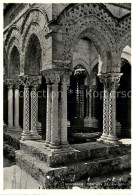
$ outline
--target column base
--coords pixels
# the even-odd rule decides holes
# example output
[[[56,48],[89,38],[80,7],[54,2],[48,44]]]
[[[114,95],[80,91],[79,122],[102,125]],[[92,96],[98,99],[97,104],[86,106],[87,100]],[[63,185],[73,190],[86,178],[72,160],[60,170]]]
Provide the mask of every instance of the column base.
[[[36,130],[40,136],[41,134],[42,136],[42,126],[40,122],[37,122]]]
[[[69,148],[69,144],[67,140],[66,142],[61,142],[61,148]]]
[[[119,142],[117,137],[112,135],[108,135],[107,140],[108,142],[112,144],[116,144],[119,145],[121,143]]]
[[[51,151],[53,155],[56,154],[61,154],[59,155],[67,154],[75,152],[75,151],[76,150],[71,147],[69,146],[71,145],[67,145],[70,147],[64,148],[50,148],[50,152]]]
[[[55,143],[50,143],[49,146],[51,149],[60,149],[61,147],[59,144]]]
[[[31,130],[30,132],[31,140],[40,140],[41,138],[41,136],[36,132],[38,131],[33,131]]]
[[[108,143],[107,140],[108,135],[107,137],[107,135],[103,135],[98,139],[95,141],[103,143]]]
[[[23,131],[21,135],[21,140],[23,141],[27,140],[31,140],[31,137],[30,132],[26,132],[25,130],[25,132]]]
[[[98,120],[94,117],[88,118],[90,117],[86,117],[84,120],[84,127],[89,127],[98,128],[99,127],[98,124]]]
[[[22,133],[22,128],[19,126],[18,126],[13,129],[16,131],[21,131]]]
[[[46,148],[48,148],[50,146],[50,142],[47,142],[45,139],[44,146]]]
[[[102,134],[102,136],[98,139],[95,141],[99,142],[109,144],[119,145],[121,143],[119,142],[117,137],[104,134]]]
[[[9,132],[15,130],[15,128],[11,126],[8,126],[7,128],[7,132]]]

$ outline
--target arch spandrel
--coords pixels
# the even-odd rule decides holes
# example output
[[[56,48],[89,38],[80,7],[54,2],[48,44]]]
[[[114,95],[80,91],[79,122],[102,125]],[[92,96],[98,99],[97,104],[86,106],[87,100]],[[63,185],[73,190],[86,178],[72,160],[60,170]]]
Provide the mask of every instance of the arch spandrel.
[[[100,9],[99,5],[87,4],[81,5],[83,4],[77,4],[65,12],[61,16],[58,20],[60,24],[64,26],[65,28],[65,32],[64,39],[63,39],[65,43],[64,49],[64,53],[63,55],[65,59],[70,59],[72,55],[72,48],[75,43],[80,37],[85,36],[82,34],[86,34],[86,30],[87,32],[87,37],[94,43],[95,47],[100,55],[103,62],[103,72],[107,72],[110,68],[112,65],[112,60],[116,54],[116,42],[114,33],[115,31],[115,22],[113,18],[107,14],[103,8]]]
[[[100,49],[97,50],[103,50],[104,46],[100,46],[102,45],[108,43],[107,44],[109,48],[106,52],[104,56],[101,51],[99,54],[105,67],[102,67],[106,70],[103,72],[110,71],[114,72],[112,71],[118,72],[119,70],[118,66],[119,62],[118,54],[122,44],[120,44],[122,37],[125,36],[126,32],[128,33],[127,37],[125,37],[123,42],[126,42],[126,39],[129,39],[130,35],[129,34],[126,30],[126,25],[129,30],[130,16],[125,17],[119,21],[119,19],[115,18],[105,7],[100,4],[74,4],[68,8],[65,9],[58,18],[57,20],[58,24],[63,26],[65,29],[65,34],[63,40],[65,41],[64,52],[63,57],[67,59],[71,59],[71,54],[68,49],[70,45],[74,42],[77,37],[75,36],[78,35],[79,37],[79,34],[88,28],[94,28],[95,33],[97,30],[98,34],[97,36],[102,35],[106,38],[101,40],[102,44],[96,46]],[[93,37],[93,41],[95,45],[95,41]],[[122,43],[124,45],[127,43]],[[104,57],[106,58],[108,59],[104,59]],[[127,42],[128,45],[128,40]]]

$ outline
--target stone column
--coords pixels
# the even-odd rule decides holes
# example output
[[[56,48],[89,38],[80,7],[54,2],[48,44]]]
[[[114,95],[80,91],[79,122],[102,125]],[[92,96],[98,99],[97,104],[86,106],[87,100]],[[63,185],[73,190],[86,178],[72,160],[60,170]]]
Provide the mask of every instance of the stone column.
[[[47,86],[47,108],[46,125],[46,138],[45,145],[50,147],[52,149],[59,149],[60,147],[60,142],[59,125],[59,115],[58,110],[59,112],[58,105],[59,107],[58,100],[58,85],[60,81],[60,71],[54,70],[46,70],[48,71],[43,71],[43,73],[42,73],[45,78],[48,85]],[[51,96],[51,100],[50,98]],[[50,145],[49,143],[50,141]]]
[[[103,132],[101,138],[100,138],[96,141],[107,142],[107,138],[109,133],[109,95],[108,86],[108,82],[107,75],[103,74],[105,75],[101,74],[103,75],[98,75],[100,79],[100,80],[104,85],[104,90],[103,105]]]
[[[8,130],[14,129],[13,124],[13,80],[9,79],[7,80],[8,92]]]
[[[47,101],[46,116],[46,137],[45,146],[49,146],[51,141],[51,85],[48,81],[47,84]]]
[[[36,131],[37,123],[37,108],[38,110],[37,106],[38,108],[37,100],[38,96],[37,98],[37,90],[38,84],[36,80],[32,82],[31,93],[31,128],[30,132],[31,136],[31,139],[38,140],[36,139],[41,139],[41,137],[42,136],[38,135],[37,129]]]
[[[50,147],[53,148],[60,148],[60,141],[59,134],[58,119],[58,82],[56,79],[52,85],[52,98],[51,113],[51,138]]]
[[[38,96],[37,98],[37,124],[36,129],[39,135],[42,135],[42,126],[38,119]]]
[[[16,130],[20,130],[19,121],[19,81],[16,81],[15,86],[15,109],[14,122],[15,124],[14,125]]]
[[[89,119],[93,118],[92,117],[92,89],[90,85],[89,87]]]
[[[119,85],[120,78],[122,75],[122,73],[110,73],[108,74],[109,78],[109,133],[107,138],[108,142],[115,144],[118,143],[118,139],[116,135],[116,92],[117,88]]]
[[[30,84],[28,80],[26,79],[24,83],[24,98],[23,113],[23,131],[21,135],[21,140],[29,140],[31,138],[29,128],[29,84]]]
[[[76,88],[76,117],[79,118],[80,118],[80,103],[79,92],[80,94],[79,89],[79,83],[77,81]]]
[[[61,121],[61,146],[64,147],[69,147],[67,139],[67,85],[69,84],[70,80],[69,75],[65,75],[67,74],[66,71],[62,78],[62,88],[61,93],[62,91],[61,96],[61,118],[62,116]]]
[[[99,75],[101,82],[105,83],[104,84],[104,96],[103,113],[103,133],[100,139],[96,140],[98,141],[102,141],[106,143],[118,144],[118,139],[116,135],[116,90],[119,84],[120,78],[122,74],[123,73],[107,73],[105,74]]]

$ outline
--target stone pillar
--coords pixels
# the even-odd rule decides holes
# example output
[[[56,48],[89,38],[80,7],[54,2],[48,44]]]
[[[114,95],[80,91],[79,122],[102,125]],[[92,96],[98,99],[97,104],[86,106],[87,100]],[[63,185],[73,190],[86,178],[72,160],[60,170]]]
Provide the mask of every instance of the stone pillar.
[[[76,117],[79,118],[80,118],[80,102],[79,99],[80,101],[79,96],[79,83],[77,81],[76,88]]]
[[[15,86],[15,107],[14,120],[14,125],[16,130],[20,130],[19,121],[19,81],[16,81]]]
[[[106,76],[107,75],[99,75],[100,80],[104,85],[104,90],[103,105],[103,132],[101,138],[100,138],[96,141],[100,141],[107,142],[107,138],[109,133],[109,121],[108,123],[109,119],[109,97],[108,84],[108,80]]]
[[[93,118],[92,117],[92,89],[90,85],[89,87],[89,119]]]
[[[21,135],[21,140],[29,140],[31,138],[29,128],[29,83],[27,79],[24,83],[24,98],[23,113],[23,131]]]
[[[36,129],[39,135],[42,135],[42,126],[38,119],[38,96],[37,98],[37,124]]]
[[[46,137],[45,146],[49,146],[51,141],[51,85],[48,81],[47,84],[47,101],[46,116]]]
[[[116,133],[116,92],[117,88],[119,85],[120,78],[122,75],[122,73],[109,73],[109,133],[107,138],[108,142],[115,144],[117,143],[118,145],[118,139]]]
[[[7,80],[8,92],[8,130],[14,129],[13,124],[13,80],[9,79]]]
[[[87,104],[86,109],[86,117],[84,121],[85,127],[89,127],[98,128],[98,121],[95,117],[95,101],[94,92],[96,88],[96,86],[94,85],[90,86],[89,87],[89,91],[88,93],[88,88],[86,92],[88,95],[87,95],[88,97],[86,99]]]
[[[89,94],[88,96],[89,90],[89,86],[85,86],[86,92],[86,118],[84,119],[88,119],[89,115]]]
[[[31,128],[30,132],[31,136],[31,139],[38,140],[36,139],[41,139],[41,137],[42,136],[38,135],[37,129],[36,131],[37,123],[37,112],[38,108],[36,107],[38,107],[37,100],[38,99],[37,94],[37,89],[38,85],[37,81],[33,81],[31,89]]]
[[[58,82],[56,79],[52,85],[52,98],[51,113],[51,138],[50,147],[53,148],[60,148],[60,141],[59,134],[58,119]]]
[[[65,75],[67,74],[65,73],[62,78],[62,88],[61,93],[62,91],[61,96],[61,118],[62,116],[61,121],[61,146],[64,147],[69,147],[67,139],[67,86],[69,83],[70,82],[69,75]]]
[[[123,73],[109,73],[105,74],[99,75],[101,82],[105,83],[104,84],[104,96],[103,113],[103,133],[100,139],[98,139],[98,141],[102,141],[106,143],[118,144],[118,139],[116,135],[116,90],[119,84],[120,78],[122,74]]]

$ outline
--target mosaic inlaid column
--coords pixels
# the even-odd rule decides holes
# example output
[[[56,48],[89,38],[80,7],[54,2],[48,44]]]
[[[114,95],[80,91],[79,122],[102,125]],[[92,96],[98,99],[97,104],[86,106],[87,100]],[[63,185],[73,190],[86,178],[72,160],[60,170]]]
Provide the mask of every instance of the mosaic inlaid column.
[[[31,135],[30,137],[29,124],[29,83],[27,80],[24,84],[24,100],[23,104],[24,102],[23,109],[23,131],[21,135],[21,140],[26,140],[30,139]]]
[[[34,84],[34,81],[31,88],[31,128],[30,132],[31,136],[31,139],[38,140],[36,139],[41,139],[41,137],[38,133],[36,129],[37,125],[37,112],[38,108],[36,107],[38,107],[37,100],[38,96],[37,98],[37,90],[38,84]]]
[[[109,92],[110,90],[109,95],[109,133],[107,138],[108,142],[113,143],[118,143],[118,139],[116,135],[116,92],[117,88],[119,85],[120,78],[122,75],[122,73],[109,73]]]
[[[70,76],[68,75],[63,75],[62,82],[61,98],[61,118],[62,116],[61,121],[61,143],[62,147],[69,147],[67,139],[67,85],[69,84],[70,80]]]
[[[101,138],[100,138],[96,141],[100,141],[107,142],[107,138],[109,133],[109,96],[108,83],[108,79],[106,74],[102,75],[104,74],[100,75],[98,75],[100,79],[100,80],[104,85],[104,90],[103,105],[103,132]]]
[[[7,80],[8,92],[8,130],[15,128],[13,126],[13,80]]]
[[[14,120],[14,125],[16,130],[20,130],[19,121],[19,81],[16,81],[15,86],[15,107]]]

